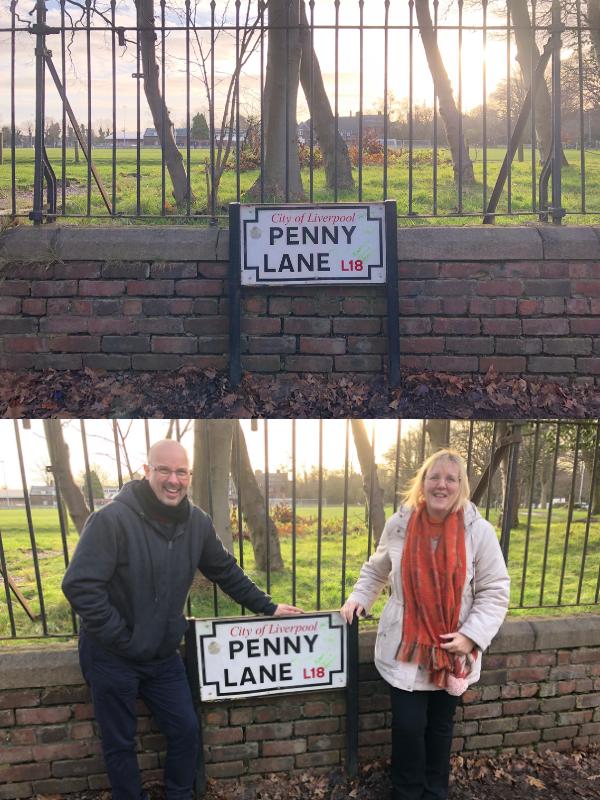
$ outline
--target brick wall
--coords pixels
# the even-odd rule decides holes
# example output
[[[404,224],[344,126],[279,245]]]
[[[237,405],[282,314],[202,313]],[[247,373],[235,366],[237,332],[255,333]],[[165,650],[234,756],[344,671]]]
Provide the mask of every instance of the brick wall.
[[[457,712],[454,750],[474,753],[517,752],[527,748],[568,750],[600,741],[600,615],[540,620],[508,620],[485,657],[481,681],[467,692]],[[0,800],[107,787],[89,696],[78,667],[75,647],[58,647],[30,650],[6,648],[1,652],[2,670],[0,677]],[[205,705],[202,709],[207,773],[215,778],[250,777],[260,774],[310,768],[325,769],[343,762],[345,743],[345,699],[342,691],[286,695],[284,700],[272,697]],[[366,759],[389,754],[389,701],[387,688],[372,666],[374,631],[362,632],[360,644],[360,759]],[[139,710],[139,756],[145,779],[161,779],[160,763],[164,744],[140,701]]]
[[[228,334],[227,276],[228,231],[190,227],[76,228],[47,226],[41,229],[19,227],[0,236],[0,369],[79,369],[86,367],[114,370],[172,370],[184,366],[227,368]],[[492,365],[498,372],[600,381],[600,228],[411,228],[398,231],[401,363],[403,367],[462,373],[485,373]],[[264,288],[243,290],[242,367],[255,372],[379,373],[386,368],[387,334],[385,287]]]

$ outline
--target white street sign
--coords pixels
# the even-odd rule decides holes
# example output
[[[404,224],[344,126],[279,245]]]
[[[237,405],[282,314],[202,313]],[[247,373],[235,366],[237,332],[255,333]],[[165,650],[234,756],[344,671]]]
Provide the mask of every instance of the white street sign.
[[[353,205],[293,206],[271,207],[242,205],[240,210],[241,240],[241,285],[264,285],[317,283],[328,284],[386,283],[385,208],[383,203]]]
[[[232,619],[194,620],[201,695],[202,701],[328,688],[343,688],[346,684],[346,625],[338,612],[328,612],[308,616],[274,617],[243,617]]]

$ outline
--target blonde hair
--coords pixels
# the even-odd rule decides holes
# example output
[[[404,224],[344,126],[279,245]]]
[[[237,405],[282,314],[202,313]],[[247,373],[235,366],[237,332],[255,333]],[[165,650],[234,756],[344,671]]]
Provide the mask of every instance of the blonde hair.
[[[459,472],[459,481],[460,485],[458,497],[451,511],[456,511],[466,505],[470,497],[470,488],[465,461],[457,451],[450,449],[441,449],[429,456],[423,463],[411,481],[408,489],[402,496],[403,503],[410,508],[416,508],[423,499],[423,487],[426,476],[430,469],[439,461],[446,460],[457,465]]]

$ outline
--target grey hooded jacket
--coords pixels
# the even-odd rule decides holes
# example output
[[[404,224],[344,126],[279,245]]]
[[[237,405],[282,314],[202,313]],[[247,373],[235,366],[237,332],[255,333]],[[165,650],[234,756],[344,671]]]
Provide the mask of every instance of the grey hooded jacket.
[[[86,633],[107,650],[132,660],[146,661],[169,656],[176,650],[187,627],[183,609],[197,568],[235,600],[256,613],[273,614],[276,608],[268,596],[252,582],[225,548],[215,531],[210,516],[191,503],[189,518],[171,530],[145,515],[135,495],[133,482],[125,485],[113,501],[88,518],[62,583],[63,592],[81,619]]]
[[[363,566],[357,582],[348,599],[359,603],[368,612],[384,587],[390,582],[391,595],[380,617],[375,648],[375,665],[384,679],[397,688],[412,691],[419,682],[418,665],[397,661],[396,656],[402,637],[404,605],[402,585],[401,564],[408,523],[413,509],[402,507],[388,519],[375,553]],[[474,504],[468,502],[464,509],[467,570],[459,617],[459,632],[472,639],[481,651],[487,648],[498,631],[508,608],[510,580],[493,526],[482,517]],[[469,685],[479,679],[481,668],[481,657],[478,657],[468,678]]]

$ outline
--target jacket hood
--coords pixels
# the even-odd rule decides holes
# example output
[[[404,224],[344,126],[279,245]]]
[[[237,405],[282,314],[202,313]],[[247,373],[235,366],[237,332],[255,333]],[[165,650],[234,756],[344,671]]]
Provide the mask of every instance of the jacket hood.
[[[139,515],[143,516],[142,509],[136,496],[134,491],[134,487],[140,484],[142,480],[132,480],[124,485],[114,497],[112,502],[121,502],[133,509]]]

